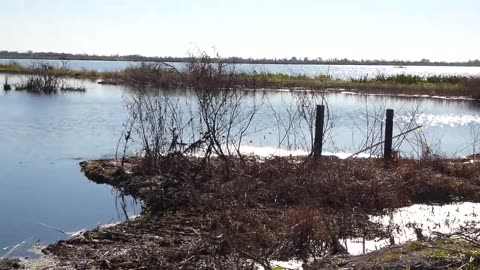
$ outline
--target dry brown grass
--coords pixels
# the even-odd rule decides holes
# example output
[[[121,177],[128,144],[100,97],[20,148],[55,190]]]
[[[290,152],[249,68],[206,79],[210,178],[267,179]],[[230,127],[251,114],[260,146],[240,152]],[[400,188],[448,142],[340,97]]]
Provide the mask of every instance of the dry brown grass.
[[[353,209],[371,212],[406,206],[416,203],[446,203],[456,200],[476,200],[480,190],[480,165],[462,160],[431,159],[427,160],[418,160],[402,159],[388,168],[380,159],[359,159],[343,160],[332,157],[325,157],[319,160],[307,158],[275,158],[263,160],[230,158],[227,161],[213,158],[207,164],[204,159],[191,158],[175,155],[162,158],[156,169],[146,174],[140,159],[133,159],[127,164],[133,171],[133,175],[126,175],[121,167],[117,167],[111,162],[91,162],[82,164],[88,176],[98,181],[102,179],[143,199],[148,199],[149,194],[144,187],[154,190],[167,187],[171,192],[175,191],[178,197],[168,199],[176,202],[178,207],[184,206],[190,207],[194,204],[217,208],[216,204],[208,205],[216,200],[243,208],[290,208],[302,205],[338,210]],[[196,197],[187,193],[190,188],[196,191]],[[117,173],[114,175],[105,175],[105,171]],[[201,196],[208,196],[211,200],[202,200]],[[150,209],[153,211],[165,209]]]
[[[199,220],[208,219],[211,225],[201,230],[211,237],[205,240],[213,251],[212,256],[237,256],[266,264],[268,259],[319,258],[327,254],[343,252],[340,241],[345,238],[356,237],[370,239],[377,237],[389,238],[389,229],[369,221],[368,214],[375,214],[416,203],[446,203],[454,201],[480,201],[479,173],[480,167],[477,163],[469,163],[464,160],[445,160],[432,157],[422,160],[401,159],[387,168],[381,159],[361,159],[341,160],[334,157],[317,159],[284,157],[263,160],[249,159],[222,159],[212,158],[208,161],[179,155],[163,156],[154,170],[145,171],[141,159],[128,159],[123,168],[110,161],[94,161],[81,164],[88,176],[96,181],[108,183],[143,200],[146,206],[145,212],[152,217],[177,213],[197,213]]]

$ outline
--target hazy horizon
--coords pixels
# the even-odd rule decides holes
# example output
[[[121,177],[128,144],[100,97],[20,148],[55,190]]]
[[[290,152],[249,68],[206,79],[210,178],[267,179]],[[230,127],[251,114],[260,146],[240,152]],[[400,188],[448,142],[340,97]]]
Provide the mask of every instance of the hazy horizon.
[[[329,1],[300,0],[293,3],[285,0],[241,1],[208,0],[200,2],[189,0],[172,2],[168,1],[140,0],[134,2],[123,0],[107,0],[99,2],[93,0],[73,1],[49,0],[42,1],[26,0],[2,2],[2,14],[0,21],[4,27],[0,50],[71,53],[80,54],[166,56],[183,57],[199,49],[213,53],[213,45],[222,57],[265,58],[330,58],[403,60],[416,61],[423,59],[452,62],[480,59],[480,38],[477,34],[476,26],[480,25],[480,3],[473,0],[447,1],[426,0],[421,2],[411,0],[393,1],[366,0],[361,3],[353,0]]]

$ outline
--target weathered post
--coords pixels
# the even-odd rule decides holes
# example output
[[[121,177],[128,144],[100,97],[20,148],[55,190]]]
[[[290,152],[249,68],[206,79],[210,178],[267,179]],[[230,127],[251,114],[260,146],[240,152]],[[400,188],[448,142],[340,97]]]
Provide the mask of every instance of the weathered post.
[[[3,88],[6,92],[7,91],[11,90],[11,87],[8,83],[8,76],[7,78],[6,76],[5,81]]]
[[[387,163],[391,161],[392,155],[393,124],[394,110],[392,109],[387,109],[386,112],[385,133],[384,154],[384,158]]]
[[[320,157],[322,153],[323,140],[324,120],[324,116],[325,106],[323,105],[318,105],[317,104],[316,111],[315,132],[313,154],[316,157]]]

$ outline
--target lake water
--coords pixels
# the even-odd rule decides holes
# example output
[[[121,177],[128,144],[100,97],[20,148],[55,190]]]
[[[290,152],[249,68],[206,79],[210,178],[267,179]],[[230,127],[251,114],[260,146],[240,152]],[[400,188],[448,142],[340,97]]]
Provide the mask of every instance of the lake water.
[[[106,157],[111,157],[115,149],[115,140],[125,115],[122,109],[122,91],[102,85],[101,89],[91,89],[86,95],[74,94],[51,96],[41,96],[18,92],[5,93],[0,89],[0,249],[0,257],[7,253],[12,246],[26,240],[28,241],[9,255],[28,255],[26,248],[38,240],[47,243],[68,237],[41,224],[42,223],[69,232],[90,228],[118,220],[116,205],[116,195],[110,187],[89,182],[80,171],[79,162],[83,160]],[[140,208],[138,205],[131,213],[138,213]],[[13,77],[12,82],[16,81],[19,77]],[[0,75],[2,82],[4,77]]]
[[[117,220],[116,195],[110,187],[89,182],[80,171],[78,163],[83,160],[114,157],[117,141],[122,131],[122,126],[127,116],[123,100],[130,95],[131,91],[118,86],[100,85],[94,82],[75,82],[86,87],[86,93],[67,93],[55,95],[37,95],[21,92],[0,90],[0,206],[0,256],[9,252],[9,247],[26,240],[25,248],[38,240],[46,244],[67,237],[41,224],[45,224],[69,232],[86,229]],[[352,95],[345,93],[327,95],[333,125],[324,152],[336,153],[340,152],[351,153],[361,148],[366,133],[366,119],[371,119],[379,111],[378,117],[383,118],[384,108],[395,108],[395,135],[410,121],[412,111],[417,108],[417,124],[421,124],[426,138],[433,146],[435,150],[449,156],[464,156],[472,154],[475,134],[480,134],[480,107],[478,102],[415,98],[401,98]],[[278,151],[279,139],[275,117],[272,112],[273,107],[283,119],[288,119],[288,107],[296,103],[290,93],[278,91],[266,93],[268,101],[254,122],[255,131],[246,138],[244,151],[260,154],[287,154],[293,151],[304,153],[308,148],[309,144],[295,143],[288,145],[284,142]],[[416,156],[414,143],[404,142],[402,149],[405,155]],[[170,96],[186,100],[191,98],[186,91],[174,91]],[[27,255],[28,251],[20,248],[8,255]],[[10,83],[18,83],[22,77],[8,75]],[[130,210],[132,214],[139,212],[139,206]],[[4,81],[5,75],[0,73],[0,81]]]
[[[398,74],[408,74],[425,76],[432,75],[451,75],[474,76],[480,76],[480,67],[464,67],[442,66],[408,66],[404,68],[396,68],[395,66],[375,65],[302,65],[277,64],[237,64],[237,70],[247,72],[258,72],[281,73],[296,75],[306,75],[310,76],[323,75],[330,75],[335,78],[344,79],[368,77],[373,77],[379,74],[389,75]],[[94,61],[72,60],[67,62],[70,68],[76,70],[117,71],[122,70],[130,66],[134,66],[139,64],[139,62],[123,61]],[[14,61],[19,64],[27,67],[39,62],[60,66],[62,62],[58,60],[41,60],[19,59]],[[12,59],[0,59],[0,64],[7,64],[13,61]],[[180,69],[185,65],[181,63],[170,63]]]

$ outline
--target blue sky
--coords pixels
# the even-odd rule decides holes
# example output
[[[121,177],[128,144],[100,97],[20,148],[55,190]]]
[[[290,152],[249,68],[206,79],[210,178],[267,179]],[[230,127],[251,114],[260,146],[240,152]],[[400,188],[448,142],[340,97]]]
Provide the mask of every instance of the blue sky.
[[[318,0],[171,0],[0,0],[0,50],[37,51],[47,51],[98,54],[138,54],[150,56],[184,56],[199,49],[210,51],[214,45],[222,56],[235,56],[261,58],[306,57],[312,58],[397,59],[417,60],[425,58],[450,61],[480,59],[480,1],[476,0],[332,0],[328,1]]]

